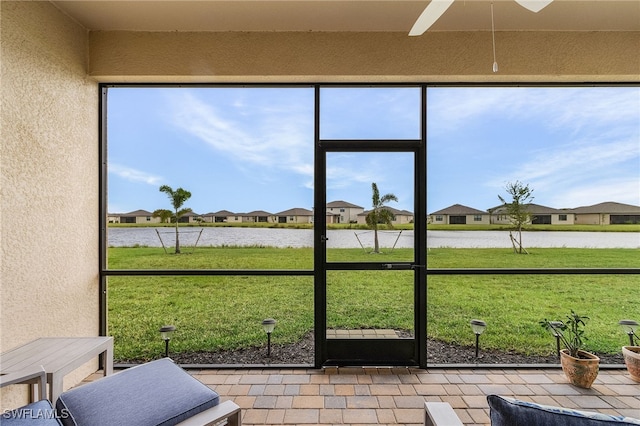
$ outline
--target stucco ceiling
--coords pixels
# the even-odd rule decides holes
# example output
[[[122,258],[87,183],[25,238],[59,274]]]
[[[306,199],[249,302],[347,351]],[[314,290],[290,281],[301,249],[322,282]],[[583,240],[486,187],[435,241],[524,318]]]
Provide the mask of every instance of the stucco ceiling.
[[[421,0],[329,0],[221,0],[177,1],[139,0],[133,1],[76,0],[51,2],[89,30],[176,31],[298,31],[339,32],[346,31],[369,32],[408,32],[429,1]],[[640,31],[640,0],[556,0],[538,13],[531,12],[511,0],[493,0],[496,30],[559,31]],[[460,31],[489,30],[491,26],[490,0],[457,0],[428,31]]]

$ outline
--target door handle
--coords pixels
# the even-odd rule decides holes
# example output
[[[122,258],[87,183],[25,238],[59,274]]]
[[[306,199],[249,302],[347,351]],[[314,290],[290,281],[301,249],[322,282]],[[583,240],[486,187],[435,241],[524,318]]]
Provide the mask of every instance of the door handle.
[[[415,269],[414,266],[416,266],[411,264],[395,263],[388,263],[386,264],[382,264],[382,269],[392,270],[390,269],[399,270],[406,270]]]

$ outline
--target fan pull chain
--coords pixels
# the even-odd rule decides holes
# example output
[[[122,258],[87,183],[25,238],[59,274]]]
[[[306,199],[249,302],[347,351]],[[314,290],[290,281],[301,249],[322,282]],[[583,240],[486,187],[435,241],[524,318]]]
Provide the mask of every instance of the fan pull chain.
[[[491,1],[491,15],[492,31],[492,35],[493,57],[494,60],[493,65],[493,71],[494,73],[498,72],[498,64],[496,60],[496,56],[495,37],[494,14],[493,1],[492,3]]]

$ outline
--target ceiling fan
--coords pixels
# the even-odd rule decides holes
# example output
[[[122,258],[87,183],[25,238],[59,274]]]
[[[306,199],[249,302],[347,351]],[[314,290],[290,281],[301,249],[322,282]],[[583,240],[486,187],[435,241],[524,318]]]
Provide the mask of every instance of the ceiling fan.
[[[431,1],[416,21],[409,33],[409,36],[417,36],[421,35],[429,29],[444,13],[451,5],[455,0],[431,0]],[[538,12],[552,2],[554,0],[514,0],[520,5],[533,12]]]

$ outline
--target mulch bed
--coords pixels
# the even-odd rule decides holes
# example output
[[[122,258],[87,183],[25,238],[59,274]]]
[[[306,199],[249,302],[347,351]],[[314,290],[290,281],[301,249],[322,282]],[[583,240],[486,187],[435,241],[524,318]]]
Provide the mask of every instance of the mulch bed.
[[[263,346],[234,350],[211,352],[193,352],[171,353],[170,357],[179,364],[186,365],[242,365],[249,366],[274,364],[283,365],[312,365],[314,361],[314,337],[312,332],[299,341],[288,345],[272,344],[270,357],[267,357],[267,348]],[[428,339],[427,344],[427,364],[518,364],[522,365],[535,364],[560,364],[556,355],[542,356],[527,355],[511,351],[484,350],[480,349],[479,358],[475,359],[475,347],[452,344]],[[623,355],[619,354],[597,354],[601,359],[601,365],[612,364],[624,364]],[[141,360],[118,360],[117,363],[126,364],[135,364],[145,362]]]

